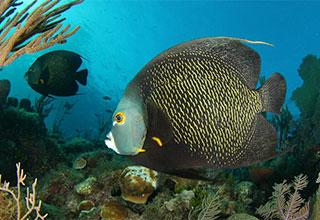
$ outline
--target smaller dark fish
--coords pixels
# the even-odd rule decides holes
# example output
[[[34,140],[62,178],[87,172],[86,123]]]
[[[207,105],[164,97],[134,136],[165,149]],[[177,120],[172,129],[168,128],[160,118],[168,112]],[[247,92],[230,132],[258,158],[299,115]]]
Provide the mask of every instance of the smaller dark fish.
[[[86,69],[77,72],[82,62],[81,56],[75,53],[69,51],[61,50],[57,50],[45,54],[41,56],[34,62],[25,75],[25,79],[27,80],[32,89],[41,94],[45,96],[51,95],[60,96],[68,96],[75,95],[78,90],[78,84],[75,82],[77,81],[83,85],[87,85],[87,80],[88,70]]]
[[[103,100],[108,100],[106,101],[113,99],[111,97],[107,96],[103,96]]]
[[[0,106],[4,105],[5,104],[6,104],[7,97],[10,91],[10,89],[11,85],[9,80],[5,79],[4,80],[0,80]]]

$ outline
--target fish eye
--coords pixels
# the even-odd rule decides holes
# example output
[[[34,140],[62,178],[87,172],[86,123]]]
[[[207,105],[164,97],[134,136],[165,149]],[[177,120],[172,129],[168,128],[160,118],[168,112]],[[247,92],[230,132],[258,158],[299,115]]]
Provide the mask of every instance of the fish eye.
[[[31,72],[35,72],[35,68],[34,67],[30,67],[29,71]]]
[[[122,112],[118,112],[115,116],[115,120],[117,123],[118,124],[123,124],[125,121],[125,114]]]

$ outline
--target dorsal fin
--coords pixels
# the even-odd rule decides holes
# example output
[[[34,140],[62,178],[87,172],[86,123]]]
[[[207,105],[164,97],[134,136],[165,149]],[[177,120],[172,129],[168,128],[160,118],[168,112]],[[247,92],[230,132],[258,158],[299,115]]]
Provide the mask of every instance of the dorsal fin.
[[[253,43],[272,45],[267,43],[259,41],[251,41],[243,39],[232,38],[226,37],[215,37],[213,38],[203,38],[194,40],[181,44],[166,51],[163,53],[170,54],[172,53],[177,54],[186,51],[190,53],[210,54],[217,59],[223,60],[223,62],[231,65],[239,71],[241,77],[246,85],[251,89],[255,89],[257,84],[260,73],[260,68],[261,62],[259,54],[256,51],[240,42]]]
[[[186,42],[173,47],[161,53],[146,65],[138,74],[131,83],[138,85],[140,84],[145,90],[147,95],[157,87],[169,83],[176,83],[192,75],[199,77],[209,77],[213,79],[227,72],[238,76],[241,81],[251,89],[255,90],[260,73],[260,56],[256,51],[240,42],[267,44],[267,43],[257,41],[257,42],[240,39],[223,37],[218,37],[214,38],[202,38]],[[152,85],[149,84],[150,80],[154,81]]]

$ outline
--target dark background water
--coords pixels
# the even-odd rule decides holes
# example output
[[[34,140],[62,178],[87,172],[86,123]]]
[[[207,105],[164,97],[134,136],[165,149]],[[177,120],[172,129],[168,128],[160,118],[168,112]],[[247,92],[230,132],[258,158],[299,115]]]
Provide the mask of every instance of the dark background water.
[[[248,45],[258,51],[262,59],[261,74],[268,77],[275,72],[281,72],[287,80],[288,88],[286,99],[290,110],[296,116],[300,113],[290,99],[292,91],[301,85],[302,81],[299,76],[297,70],[302,61],[302,58],[308,54],[320,55],[320,36],[319,19],[320,1],[168,1],[154,1],[126,1],[86,0],[63,14],[67,19],[64,24],[70,23],[74,27],[79,24],[82,28],[64,44],[55,46],[47,50],[29,55],[24,55],[9,66],[5,67],[1,72],[1,78],[8,78],[13,86],[10,95],[19,98],[29,98],[33,101],[37,97],[41,96],[29,87],[23,76],[33,62],[41,55],[50,51],[60,49],[69,50],[80,54],[88,60],[83,62],[83,68],[89,68],[88,86],[80,88],[79,95],[71,97],[58,97],[53,103],[57,108],[60,103],[78,101],[69,114],[65,116],[62,126],[64,133],[70,136],[78,129],[83,130],[97,127],[96,113],[103,113],[107,119],[111,113],[105,111],[115,108],[127,84],[144,65],[162,51],[177,44],[197,38],[208,37],[224,36],[263,41],[274,44],[274,47],[263,45]],[[55,113],[54,111],[46,120],[47,126],[50,130]],[[101,98],[107,95],[112,98],[109,102]]]

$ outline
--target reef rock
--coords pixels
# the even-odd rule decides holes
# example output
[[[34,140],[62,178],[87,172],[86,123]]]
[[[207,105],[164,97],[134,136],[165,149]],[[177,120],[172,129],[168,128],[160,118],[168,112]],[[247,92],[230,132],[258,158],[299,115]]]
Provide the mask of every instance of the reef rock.
[[[141,166],[129,166],[124,170],[120,176],[120,186],[122,194],[122,198],[133,203],[144,204],[146,203],[148,198],[157,187],[157,176],[158,176],[157,172]]]

